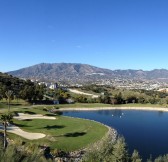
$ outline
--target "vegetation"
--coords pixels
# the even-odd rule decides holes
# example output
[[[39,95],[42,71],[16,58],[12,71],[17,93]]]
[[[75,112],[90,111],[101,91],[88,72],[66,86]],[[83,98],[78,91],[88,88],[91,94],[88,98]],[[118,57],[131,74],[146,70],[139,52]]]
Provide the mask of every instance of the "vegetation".
[[[54,90],[47,89],[45,85],[40,85],[36,83],[34,83],[29,80],[22,80],[7,74],[0,73],[0,100],[4,98],[8,101],[8,103],[12,100],[16,100],[17,102],[20,98],[21,99],[25,100],[30,103],[42,104],[40,103],[47,104],[53,104],[53,100],[57,100],[61,104],[70,103],[66,100],[71,99],[72,99],[72,102],[83,103],[101,103],[105,104],[118,105],[123,104],[121,105],[134,104],[157,104],[161,106],[164,106],[168,104],[168,93],[164,92],[144,90],[134,90],[118,89],[114,87],[105,86],[91,85],[85,86],[81,88],[79,88],[79,90],[90,93],[99,95],[99,97],[97,98],[93,98],[89,96],[83,95],[73,94],[67,91],[66,89],[62,88],[58,88]],[[43,96],[48,96],[49,98],[45,97]]]
[[[14,118],[13,123],[22,129],[29,132],[40,132],[46,134],[45,138],[33,141],[35,146],[31,147],[29,140],[20,137],[21,142],[20,145],[15,144],[7,146],[6,132],[8,124],[13,117],[9,114],[5,114],[8,108],[8,113],[10,112],[16,115],[19,112],[34,114],[38,113],[44,115],[53,116],[54,114],[50,113],[50,110],[58,108],[57,106],[49,105],[36,106],[36,105],[25,107],[30,103],[38,104],[39,103],[54,103],[49,101],[57,100],[64,105],[59,105],[59,108],[66,107],[85,107],[90,108],[94,107],[129,106],[167,106],[168,102],[168,94],[164,92],[140,90],[134,90],[118,89],[113,87],[92,85],[86,86],[78,90],[101,95],[97,99],[82,95],[75,95],[62,88],[58,88],[55,90],[48,90],[45,86],[34,83],[29,80],[22,80],[0,72],[0,108],[2,108],[1,113],[1,122],[3,125],[3,146],[0,147],[5,149],[0,149],[0,157],[1,161],[19,161],[46,161],[42,153],[37,153],[38,147],[46,145],[57,152],[57,150],[62,150],[67,152],[77,150],[88,146],[101,139],[108,130],[106,127],[98,123],[85,120],[60,116],[56,115],[57,120],[47,120],[37,119],[20,121],[15,119]],[[117,162],[140,162],[143,160],[136,149],[131,156],[128,152],[124,138],[119,138],[114,142],[112,143],[108,141],[105,142],[102,147],[98,149],[94,149],[87,153],[83,160],[83,161],[106,162],[110,161]],[[163,156],[160,156],[153,161],[157,162],[168,162],[168,155]],[[13,139],[15,142],[18,136],[13,134],[8,134],[9,139]],[[76,103],[71,105],[67,104],[67,99],[73,99]],[[148,162],[152,161],[152,157],[146,161],[148,161]],[[45,97],[43,96],[49,96],[50,98]]]
[[[110,139],[110,138],[105,139],[103,143],[100,148],[94,147],[84,156],[83,161],[86,162],[140,162],[145,161],[145,159],[142,159],[137,150],[134,150],[131,156],[130,153],[129,155],[127,148],[127,146],[123,137],[119,137],[116,141],[112,142]],[[160,156],[155,159],[150,158],[146,160],[147,162],[167,162],[168,160],[168,154],[165,155],[161,156]]]
[[[35,146],[33,144],[30,151],[30,148],[23,146],[25,145],[19,145],[11,144],[4,150],[0,145],[0,161],[3,162],[31,162],[29,161],[34,162],[50,162],[53,160],[47,159],[46,159],[43,152],[39,152],[39,148],[38,148]]]
[[[90,85],[79,89],[80,90],[88,91],[91,92],[91,91],[94,93],[99,93],[100,97],[98,98],[92,98],[87,96],[81,95],[79,95],[75,96],[75,101],[83,103],[102,103],[115,105],[124,104],[135,104],[133,103],[140,104],[157,104],[161,106],[163,105],[167,105],[168,103],[168,93],[151,90],[135,90],[119,89],[114,87],[104,86]]]
[[[75,150],[80,149],[89,145],[90,144],[95,142],[99,140],[104,136],[108,129],[102,125],[95,122],[92,122],[88,120],[86,120],[71,118],[59,116],[56,120],[47,120],[37,119],[25,121],[22,121],[14,120],[14,124],[18,126],[22,129],[29,132],[39,132],[43,133],[47,135],[46,137],[38,140],[35,140],[34,143],[43,145],[47,145],[54,149],[60,149],[66,151],[71,151]]]
[[[3,144],[4,148],[5,149],[7,145],[7,138],[6,140],[7,136],[7,132],[6,134],[7,131],[7,127],[11,121],[12,119],[12,115],[8,114],[3,114],[2,116],[1,114],[0,120],[3,125],[4,131],[4,135],[3,133],[4,138],[3,142],[4,140]]]
[[[45,86],[43,85],[39,85],[30,81],[31,80],[26,80],[26,81],[12,76],[7,74],[0,73],[0,93],[1,99],[4,98],[8,99],[8,103],[9,102],[9,98],[17,100],[18,99],[22,99],[26,100],[30,102],[32,102],[38,99],[38,100],[42,100],[43,99],[43,95],[45,90]],[[11,93],[12,91],[13,95]]]

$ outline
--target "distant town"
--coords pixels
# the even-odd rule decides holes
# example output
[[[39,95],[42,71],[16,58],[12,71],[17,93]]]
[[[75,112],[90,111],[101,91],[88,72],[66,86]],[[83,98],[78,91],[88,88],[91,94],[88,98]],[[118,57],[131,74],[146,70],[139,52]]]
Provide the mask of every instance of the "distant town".
[[[131,89],[136,89],[153,90],[162,91],[167,92],[168,90],[168,83],[159,81],[149,80],[140,80],[130,79],[117,78],[113,79],[107,79],[103,80],[103,79],[90,83],[91,84],[103,86],[109,86],[118,88]],[[38,82],[39,85],[44,84],[45,84],[47,88],[52,89],[54,89],[53,90],[58,88],[58,86],[64,88],[73,87],[80,88],[78,87],[82,87],[87,84],[85,83],[86,84],[71,83],[71,82],[67,84],[65,82],[64,84],[59,81],[57,82],[45,82],[34,79],[31,79],[32,82]],[[24,80],[26,80],[25,78]]]

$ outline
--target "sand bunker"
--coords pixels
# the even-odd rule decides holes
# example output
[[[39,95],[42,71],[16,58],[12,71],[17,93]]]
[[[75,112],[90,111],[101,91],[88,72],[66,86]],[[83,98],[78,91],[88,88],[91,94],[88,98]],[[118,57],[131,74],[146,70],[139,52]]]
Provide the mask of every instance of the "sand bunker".
[[[15,116],[12,118],[19,120],[33,119],[46,119],[55,120],[56,118],[55,117],[45,116],[44,116],[40,114],[30,115],[31,114],[18,113],[19,116]]]
[[[42,138],[43,138],[47,135],[40,133],[32,133],[24,131],[17,126],[13,125],[11,125],[7,127],[7,131],[11,133],[13,133],[23,137],[24,138],[31,140],[39,139]],[[30,115],[31,114],[18,113],[19,116],[15,116],[12,118],[19,120],[35,119],[48,119],[55,120],[56,118],[54,117],[44,116],[40,114]],[[0,130],[3,130],[3,125],[0,125]]]
[[[18,135],[30,140],[43,138],[47,135],[40,133],[32,133],[21,130],[19,127],[12,125],[8,127],[7,131]]]
[[[47,135],[40,133],[32,133],[21,130],[20,128],[14,125],[11,125],[7,127],[7,131],[11,133],[13,133],[23,137],[24,138],[31,140],[43,138]],[[3,130],[3,125],[0,125],[0,130]]]

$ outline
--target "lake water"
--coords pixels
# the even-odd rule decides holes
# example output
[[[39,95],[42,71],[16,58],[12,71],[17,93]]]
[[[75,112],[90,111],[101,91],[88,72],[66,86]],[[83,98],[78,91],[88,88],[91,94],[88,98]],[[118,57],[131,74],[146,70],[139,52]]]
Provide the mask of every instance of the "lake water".
[[[131,152],[131,154],[134,149],[137,149],[142,157],[145,159],[149,158],[151,154],[154,158],[162,154],[164,154],[168,153],[168,112],[150,111],[128,110],[101,110],[97,111],[74,111],[64,112],[63,115],[67,116],[84,118],[93,120],[98,121],[112,127],[116,129],[120,135],[123,135],[125,139],[128,146],[129,152]]]

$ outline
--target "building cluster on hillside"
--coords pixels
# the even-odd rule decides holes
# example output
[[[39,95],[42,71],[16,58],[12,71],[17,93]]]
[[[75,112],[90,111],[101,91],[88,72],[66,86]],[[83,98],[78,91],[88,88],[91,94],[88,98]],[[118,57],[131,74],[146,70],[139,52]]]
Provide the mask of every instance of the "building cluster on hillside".
[[[168,83],[156,81],[150,80],[142,80],[126,79],[119,79],[118,78],[111,80],[112,79],[107,80],[103,80],[96,83],[98,85],[107,85],[120,88],[133,89],[138,89],[153,90],[157,90],[161,88],[165,88],[168,87]]]
[[[92,82],[89,83],[92,84],[93,84],[105,86],[110,86],[119,88],[134,89],[139,89],[152,90],[156,90],[163,89],[168,87],[168,83],[164,82],[157,81],[153,80],[140,80],[130,79],[116,78],[114,79],[103,79]],[[81,87],[87,83],[83,83],[73,82],[72,84],[72,82],[68,84],[59,82],[59,87],[65,88],[72,87]],[[32,80],[30,81],[37,82],[40,84],[45,84],[47,88],[53,89],[53,90],[58,88],[58,83],[54,82],[40,82],[36,80]]]

